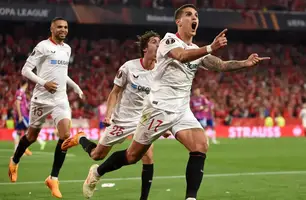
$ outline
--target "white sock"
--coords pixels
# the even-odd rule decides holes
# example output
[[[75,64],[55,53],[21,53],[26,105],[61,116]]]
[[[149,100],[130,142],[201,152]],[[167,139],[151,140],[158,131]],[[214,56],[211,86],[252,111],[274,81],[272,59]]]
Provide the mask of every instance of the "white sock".
[[[101,177],[101,175],[99,174],[97,170],[99,169],[97,167],[93,172],[96,177]]]
[[[213,133],[211,138],[213,143],[216,143],[217,142],[216,137],[216,132],[217,131],[213,130]]]
[[[16,133],[16,136],[14,138],[14,152],[15,152],[17,148],[19,143],[19,139],[20,139],[18,135]]]
[[[194,198],[188,198],[185,200],[197,200]]]
[[[55,177],[51,176],[51,180],[58,180],[58,177]]]

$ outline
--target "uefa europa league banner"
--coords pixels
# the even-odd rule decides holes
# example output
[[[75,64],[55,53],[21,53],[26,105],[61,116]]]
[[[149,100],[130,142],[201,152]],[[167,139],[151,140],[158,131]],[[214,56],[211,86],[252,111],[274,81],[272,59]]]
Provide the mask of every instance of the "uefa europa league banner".
[[[59,16],[66,18],[70,22],[74,22],[82,24],[111,24],[134,25],[148,25],[152,26],[156,25],[175,26],[173,17],[174,9],[153,9],[125,7],[102,7],[91,5],[57,4],[0,4],[0,20],[33,21],[49,22],[53,18]],[[306,31],[306,13],[265,12],[261,11],[242,11],[216,10],[212,9],[208,10],[200,9],[199,14],[200,22],[199,26],[205,28],[226,28],[242,30],[274,30],[278,31],[285,30],[297,30]]]

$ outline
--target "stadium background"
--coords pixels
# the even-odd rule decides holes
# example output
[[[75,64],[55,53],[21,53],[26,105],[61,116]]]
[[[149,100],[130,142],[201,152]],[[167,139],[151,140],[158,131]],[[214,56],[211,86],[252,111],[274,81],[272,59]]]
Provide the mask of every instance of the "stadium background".
[[[252,69],[231,73],[216,73],[199,70],[194,83],[194,87],[200,87],[204,95],[208,96],[215,104],[215,113],[217,125],[217,136],[222,137],[265,137],[302,136],[303,132],[298,115],[306,98],[305,70],[303,69],[306,62],[305,53],[305,45],[306,15],[302,11],[305,5],[302,0],[277,0],[261,1],[217,0],[213,1],[207,0],[182,0],[164,1],[144,0],[124,1],[116,0],[94,1],[48,1],[13,1],[4,1],[0,8],[1,29],[0,40],[0,57],[1,61],[0,74],[0,108],[1,114],[0,129],[0,139],[11,139],[11,132],[6,129],[13,127],[12,114],[14,103],[14,95],[21,79],[20,71],[28,55],[39,41],[48,37],[49,33],[49,21],[56,16],[63,16],[69,20],[69,33],[67,42],[72,48],[72,55],[68,74],[79,84],[87,97],[86,101],[81,102],[70,88],[68,93],[71,104],[74,128],[85,128],[92,138],[97,138],[99,119],[99,107],[106,99],[112,87],[113,78],[117,70],[126,60],[135,58],[139,56],[137,47],[135,43],[136,36],[147,30],[154,30],[163,35],[168,31],[175,32],[175,25],[172,17],[174,8],[186,3],[196,3],[199,7],[200,25],[195,42],[199,45],[207,44],[212,41],[214,36],[225,27],[229,29],[228,34],[229,43],[228,47],[218,52],[222,59],[245,59],[251,52],[256,52],[263,56],[271,56],[272,60]],[[264,129],[264,119],[270,115],[273,119],[279,115],[284,116],[287,125],[280,128],[276,126]],[[53,123],[51,119],[45,125],[44,133],[41,137],[48,138],[52,133]],[[32,83],[28,90],[30,96],[34,85]]]
[[[229,73],[216,73],[199,70],[194,83],[194,87],[200,87],[203,93],[215,102],[216,108],[217,135],[221,145],[211,145],[205,169],[205,177],[199,193],[199,199],[245,200],[281,200],[306,199],[305,143],[303,131],[298,115],[306,98],[305,72],[306,56],[306,16],[305,12],[306,4],[305,0],[87,0],[48,0],[0,0],[0,160],[0,200],[33,199],[52,199],[43,182],[50,171],[56,141],[49,141],[44,151],[40,151],[37,144],[32,145],[33,156],[23,157],[19,169],[19,178],[16,184],[8,183],[7,170],[8,160],[13,151],[12,135],[13,131],[12,111],[15,92],[21,79],[20,71],[28,55],[39,41],[48,38],[49,32],[50,20],[56,16],[66,17],[69,22],[69,33],[67,42],[72,48],[72,56],[68,74],[81,86],[87,98],[86,101],[80,101],[72,90],[67,90],[72,109],[73,121],[72,135],[82,128],[91,139],[98,139],[100,130],[98,128],[99,121],[98,108],[106,99],[113,85],[113,79],[117,70],[126,60],[138,57],[138,50],[135,44],[136,36],[147,30],[154,30],[163,35],[168,31],[175,32],[176,28],[172,18],[174,9],[184,3],[190,2],[199,5],[200,26],[195,41],[199,45],[208,44],[219,31],[228,27],[229,46],[217,53],[224,59],[245,59],[253,51],[262,56],[271,56],[271,60],[251,69]],[[150,200],[171,199],[182,199],[185,188],[184,172],[188,154],[175,140],[158,140],[155,144],[155,174]],[[80,147],[70,149],[60,176],[61,190],[65,199],[83,199],[81,191],[82,183],[87,174],[89,166],[93,163]],[[112,182],[116,184],[113,188],[98,188],[94,199],[107,198],[114,200],[130,200],[138,198],[140,185],[139,177],[142,165],[138,164],[106,176],[101,183]],[[49,118],[40,135],[43,139],[54,140],[54,125]],[[283,128],[275,124],[271,127],[265,127],[265,118],[270,115],[274,120],[279,114],[285,118],[286,124]],[[115,149],[123,149],[129,145],[128,141]],[[30,84],[28,91],[30,97],[34,85]]]

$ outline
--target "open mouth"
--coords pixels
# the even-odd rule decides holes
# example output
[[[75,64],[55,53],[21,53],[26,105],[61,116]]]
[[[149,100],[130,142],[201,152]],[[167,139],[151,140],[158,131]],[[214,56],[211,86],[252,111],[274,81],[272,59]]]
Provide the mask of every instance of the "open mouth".
[[[191,26],[193,30],[195,30],[197,26],[197,23],[195,22],[193,22]]]

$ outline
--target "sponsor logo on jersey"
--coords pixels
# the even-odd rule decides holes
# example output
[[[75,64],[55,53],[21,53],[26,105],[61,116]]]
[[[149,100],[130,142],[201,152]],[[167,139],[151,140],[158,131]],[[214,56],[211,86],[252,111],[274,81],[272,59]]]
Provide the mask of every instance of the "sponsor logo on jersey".
[[[132,88],[139,90],[137,91],[146,92],[144,93],[149,94],[151,89],[151,88],[139,85],[138,85],[131,83]]]
[[[50,64],[55,65],[63,65],[67,66],[69,63],[69,61],[59,60],[50,60]]]
[[[187,62],[189,63],[185,63],[185,64],[189,69],[193,70],[197,70],[197,69],[199,65],[200,64],[194,64]]]

